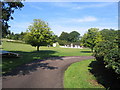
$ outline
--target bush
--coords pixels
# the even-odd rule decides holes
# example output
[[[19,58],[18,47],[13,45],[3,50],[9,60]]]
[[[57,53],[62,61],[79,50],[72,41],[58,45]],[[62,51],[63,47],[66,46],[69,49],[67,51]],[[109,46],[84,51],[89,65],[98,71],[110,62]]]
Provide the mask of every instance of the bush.
[[[58,40],[59,45],[63,45],[62,46],[66,45],[70,45],[71,43],[65,40]]]
[[[120,50],[119,52],[117,43],[112,42],[108,41],[101,41],[103,42],[99,42],[94,48],[94,50],[93,57],[94,55],[96,59],[99,60],[103,60],[106,68],[111,69],[112,69],[116,72],[114,73],[120,74]]]
[[[93,56],[95,56],[97,60],[103,60],[104,56],[112,49],[116,47],[117,44],[114,43],[109,41],[102,41],[100,42],[94,47],[94,51]]]
[[[104,56],[104,60],[106,64],[106,67],[109,68],[113,69],[115,72],[115,73],[120,74],[120,52],[117,47],[112,49]]]

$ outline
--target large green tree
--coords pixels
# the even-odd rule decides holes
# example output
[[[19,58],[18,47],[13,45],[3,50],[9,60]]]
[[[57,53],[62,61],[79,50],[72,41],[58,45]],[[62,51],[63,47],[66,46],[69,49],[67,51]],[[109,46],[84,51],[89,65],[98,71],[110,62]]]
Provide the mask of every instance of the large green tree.
[[[24,0],[10,0],[13,2],[11,2],[8,0],[2,0],[4,1],[0,3],[2,4],[0,8],[1,8],[2,12],[1,18],[0,22],[2,23],[2,37],[5,37],[8,33],[8,28],[11,26],[8,25],[8,21],[13,19],[12,13],[13,14],[15,10],[16,9],[20,9],[24,6],[22,2],[20,2]]]
[[[63,40],[68,41],[69,39],[69,33],[65,32],[62,32],[60,36],[59,37],[60,40]]]
[[[100,31],[100,32],[102,36],[105,41],[107,40],[110,41],[114,41],[118,36],[118,31],[113,29],[104,29]]]
[[[103,38],[103,41],[102,41],[98,43],[97,44],[94,48],[94,52],[93,54],[97,61],[98,60],[99,60],[103,62],[105,67],[105,68],[109,69],[111,75],[111,72],[115,75],[117,79],[120,78],[120,52],[119,48],[120,50],[119,45],[119,32],[118,32],[119,30],[108,29],[104,29],[100,31],[101,34]],[[117,74],[119,75],[116,75]]]
[[[58,41],[60,45],[70,45],[71,43],[76,44],[80,44],[80,35],[77,31],[73,31],[69,33],[66,32],[62,32],[60,36],[59,37]]]
[[[39,47],[42,46],[44,46],[49,45],[53,43],[56,36],[54,35],[52,31],[50,31],[50,27],[49,27],[47,22],[46,24],[46,22],[39,19],[35,19],[32,21],[34,21],[32,25],[29,26],[27,32],[25,33],[27,33],[24,38],[24,39],[27,43],[32,45],[33,46],[37,47],[37,51],[39,51]]]
[[[81,42],[82,42],[84,46],[91,48],[92,52],[94,47],[98,42],[102,41],[102,35],[100,33],[98,28],[91,28],[87,30],[89,31],[88,32],[84,34],[81,40]]]
[[[77,31],[73,31],[69,33],[69,41],[72,42],[76,42],[80,40],[80,35]]]

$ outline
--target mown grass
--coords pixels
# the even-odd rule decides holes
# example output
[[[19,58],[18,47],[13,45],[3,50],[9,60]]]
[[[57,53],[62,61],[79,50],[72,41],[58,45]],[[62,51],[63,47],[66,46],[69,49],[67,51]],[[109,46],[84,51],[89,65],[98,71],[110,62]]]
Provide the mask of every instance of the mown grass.
[[[68,68],[65,72],[64,77],[64,88],[104,88],[102,85],[97,83],[95,76],[90,73],[90,69],[92,69],[89,65],[92,61],[96,61],[94,59],[90,59],[90,60],[81,61],[73,64],[69,67]]]
[[[50,47],[40,47],[40,51],[38,52],[37,53],[36,48],[31,46],[31,45],[19,43],[8,42],[4,41],[2,46],[3,50],[4,50],[20,54],[22,56],[19,58],[3,58],[2,61],[2,67],[3,73],[5,73],[13,69],[18,66],[32,61],[38,59],[45,59],[51,57],[69,56],[90,56],[92,54],[90,50],[91,49],[83,49],[67,48],[60,48],[56,47],[58,48]]]

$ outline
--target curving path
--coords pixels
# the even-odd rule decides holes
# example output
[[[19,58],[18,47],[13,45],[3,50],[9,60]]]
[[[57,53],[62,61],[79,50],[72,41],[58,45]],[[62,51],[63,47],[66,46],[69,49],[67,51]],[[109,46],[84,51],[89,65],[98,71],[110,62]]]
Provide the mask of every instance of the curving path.
[[[64,72],[70,64],[74,63],[75,62],[81,61],[82,60],[91,59],[95,58],[92,56],[73,56],[69,57],[64,57],[54,58],[50,58],[46,60],[35,60],[35,61],[21,66],[17,68],[10,73],[9,73],[4,76],[3,77],[2,84],[2,88],[63,88],[63,80]]]

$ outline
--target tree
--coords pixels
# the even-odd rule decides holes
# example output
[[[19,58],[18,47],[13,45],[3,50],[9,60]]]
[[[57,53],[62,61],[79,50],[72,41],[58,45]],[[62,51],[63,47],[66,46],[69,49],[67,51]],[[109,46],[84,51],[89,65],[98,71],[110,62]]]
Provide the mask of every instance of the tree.
[[[22,0],[11,0],[15,2],[8,2],[7,1],[9,0],[4,0],[2,3],[2,7],[1,8],[2,12],[2,16],[0,21],[2,24],[2,36],[5,37],[8,33],[8,28],[11,26],[8,25],[8,21],[11,20],[13,20],[12,14],[14,13],[15,9],[20,9],[24,6],[22,2],[21,3]],[[14,1],[18,1],[16,2]]]
[[[69,37],[69,33],[65,32],[62,32],[60,36],[59,37],[60,40],[63,40],[68,41]]]
[[[69,41],[72,42],[78,42],[76,41],[80,40],[80,34],[76,31],[72,31],[71,33],[70,31],[69,37]]]
[[[76,44],[80,43],[79,39],[80,41],[80,35],[77,31],[73,31],[69,33],[65,32],[62,32],[60,36],[59,35],[59,40],[58,41],[60,45],[70,45],[71,43],[75,43],[73,44],[78,43]]]
[[[102,41],[102,36],[98,30],[100,29],[95,28],[91,28],[87,30],[89,31],[88,32],[84,34],[84,35],[81,40],[81,42],[82,42],[84,46],[89,47],[92,51],[93,53],[93,49],[96,44],[101,41]]]
[[[118,31],[112,29],[108,30],[110,29],[104,29],[100,31],[100,32],[102,36],[105,41],[107,40],[111,41],[115,40],[118,36]]]
[[[71,43],[65,40],[62,40],[58,39],[59,46],[60,45],[70,45]]]
[[[97,44],[94,48],[94,53],[93,54],[97,61],[98,60],[103,61],[105,66],[105,68],[110,69],[108,70],[113,70],[115,73],[120,74],[120,53],[119,55],[120,51],[116,42],[109,40],[111,41],[107,40],[106,41],[102,41]]]
[[[99,32],[102,34],[103,40],[104,41],[99,42],[94,48],[94,52],[93,54],[96,59],[96,60],[100,60],[103,61],[104,65],[106,66],[104,67],[110,70],[111,71],[116,73],[113,74],[117,73],[115,74],[119,74],[118,77],[115,78],[120,78],[120,56],[119,39],[118,40],[119,36],[119,35],[118,31],[120,30],[115,30],[117,31],[113,30],[105,29]]]
[[[29,26],[25,36],[24,39],[27,43],[32,45],[33,46],[37,47],[37,51],[39,51],[39,47],[42,46],[44,46],[52,44],[54,41],[55,36],[52,31],[51,32],[49,26],[48,28],[48,23],[45,22],[39,19],[35,19],[32,21],[34,21],[32,25]]]

